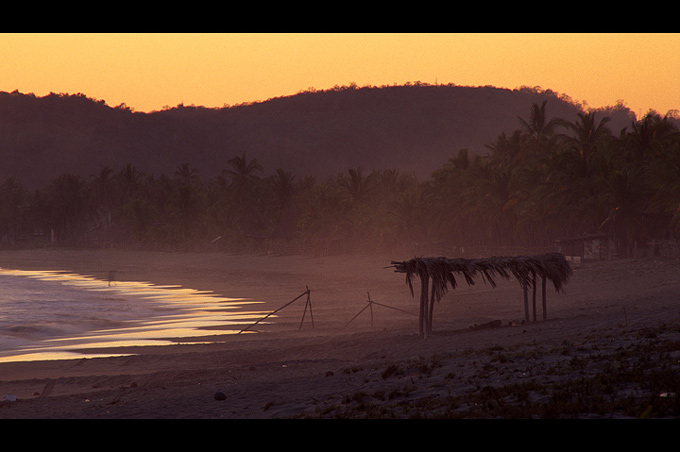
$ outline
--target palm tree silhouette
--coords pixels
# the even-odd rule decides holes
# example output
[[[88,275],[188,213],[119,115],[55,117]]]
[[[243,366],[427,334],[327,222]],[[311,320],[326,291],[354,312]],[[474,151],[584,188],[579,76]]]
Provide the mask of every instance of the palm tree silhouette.
[[[244,151],[243,156],[236,156],[228,161],[228,168],[223,170],[223,175],[228,177],[231,181],[231,186],[239,190],[246,190],[254,181],[258,180],[257,173],[261,173],[263,169],[262,165],[255,159],[248,160]]]

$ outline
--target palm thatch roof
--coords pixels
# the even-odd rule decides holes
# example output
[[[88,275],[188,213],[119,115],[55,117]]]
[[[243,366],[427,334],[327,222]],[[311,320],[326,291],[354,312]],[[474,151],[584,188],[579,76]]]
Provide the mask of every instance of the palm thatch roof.
[[[451,259],[442,257],[434,258],[415,258],[408,261],[392,261],[390,267],[395,267],[395,272],[406,273],[406,280],[413,294],[412,277],[426,275],[435,282],[436,299],[440,299],[448,291],[448,285],[455,289],[458,284],[456,275],[463,278],[468,285],[475,285],[475,276],[479,275],[494,288],[497,278],[509,279],[512,275],[524,286],[532,283],[535,277],[545,278],[553,283],[556,291],[564,292],[564,286],[572,274],[572,270],[566,258],[561,253],[550,253],[542,255],[534,256],[495,257],[476,259],[467,259],[459,258]]]
[[[433,258],[415,258],[408,261],[392,261],[390,267],[394,267],[396,272],[406,274],[406,281],[413,297],[413,277],[419,277],[421,282],[421,317],[421,333],[424,324],[428,330],[431,326],[432,305],[429,314],[427,308],[428,296],[431,296],[430,303],[440,300],[447,292],[449,288],[455,289],[459,283],[457,278],[461,278],[469,285],[474,285],[476,276],[481,276],[484,281],[494,287],[498,278],[509,279],[513,277],[517,279],[524,290],[531,285],[535,286],[537,278],[551,281],[557,292],[563,292],[565,285],[572,274],[572,270],[564,255],[557,252],[534,256],[495,257],[476,259],[467,259],[459,258],[451,259],[443,257]],[[428,294],[431,281],[431,295]]]

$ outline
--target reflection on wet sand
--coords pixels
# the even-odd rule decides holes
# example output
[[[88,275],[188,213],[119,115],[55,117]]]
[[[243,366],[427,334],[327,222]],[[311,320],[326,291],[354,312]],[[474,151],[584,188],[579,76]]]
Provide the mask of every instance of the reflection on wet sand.
[[[47,281],[51,281],[89,291],[108,292],[113,296],[138,298],[139,303],[150,303],[152,309],[158,309],[162,314],[155,314],[150,318],[125,321],[129,326],[91,331],[82,334],[43,340],[30,346],[19,349],[0,357],[0,362],[25,361],[123,356],[127,356],[133,353],[114,353],[111,349],[126,347],[175,345],[173,344],[217,342],[219,336],[235,334],[242,330],[243,326],[263,317],[267,312],[242,310],[242,306],[262,303],[245,299],[222,297],[210,291],[202,291],[174,285],[155,285],[149,282],[103,280],[88,276],[65,272],[51,271],[31,271],[0,269],[0,274],[26,277]],[[108,349],[100,353],[96,349]]]

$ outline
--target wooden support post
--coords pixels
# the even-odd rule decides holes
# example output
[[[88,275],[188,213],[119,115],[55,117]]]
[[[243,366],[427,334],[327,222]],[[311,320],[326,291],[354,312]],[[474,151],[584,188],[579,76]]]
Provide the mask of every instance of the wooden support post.
[[[528,289],[527,285],[524,281],[522,284],[524,302],[525,320],[528,323],[530,319],[529,316],[528,295]]]
[[[546,292],[546,278],[544,275],[542,278],[542,300],[543,316],[543,320],[547,320],[547,313]]]
[[[351,319],[350,320],[345,326],[346,327],[356,318],[363,312],[367,309],[368,309],[369,306],[368,305],[363,308]]]
[[[429,308],[427,330],[428,334],[432,334],[433,312],[435,300],[435,292],[434,281],[433,279],[432,290],[430,296],[430,304]]]
[[[532,299],[533,315],[533,319],[535,323],[537,321],[536,302],[536,276],[534,273],[533,277],[532,286]]]
[[[387,305],[380,303],[370,299],[370,293],[367,305],[362,308],[345,326],[346,327],[355,319],[362,313],[366,310],[370,308],[371,310],[371,326],[373,326],[373,305],[380,306],[401,312],[409,315],[418,316],[418,314],[397,308]]]
[[[311,321],[312,323],[312,328],[314,328],[314,322],[312,308],[311,304],[310,291],[307,285],[306,290],[307,298],[306,302],[305,307],[299,328],[301,330],[303,324],[307,309],[309,307]]]
[[[427,310],[428,298],[429,280],[429,276],[427,273],[423,273],[420,275],[421,281],[421,287],[420,310],[419,329],[419,333],[421,337],[427,337],[427,333],[426,329],[427,323]]]
[[[311,311],[311,303],[309,295],[310,291],[307,286],[307,290],[289,302],[277,309],[271,312],[261,319],[257,320],[256,322],[245,328],[241,330],[237,334],[243,333],[244,332],[256,325],[290,305],[305,295],[307,295],[307,302],[310,306],[310,313]],[[304,320],[304,315],[303,318]],[[312,321],[313,323],[313,318]]]
[[[311,291],[308,286],[306,286],[307,292],[307,301],[309,305],[310,313],[310,317],[312,324],[312,328],[316,327],[315,326],[314,323],[314,319],[313,315],[311,299]]]

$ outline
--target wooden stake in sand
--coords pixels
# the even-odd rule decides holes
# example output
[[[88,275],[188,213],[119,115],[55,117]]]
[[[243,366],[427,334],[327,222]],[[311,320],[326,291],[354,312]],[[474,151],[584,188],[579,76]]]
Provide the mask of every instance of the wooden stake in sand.
[[[305,310],[303,313],[302,321],[303,321],[306,313],[307,307],[309,307],[310,313],[312,316],[312,327],[314,322],[312,313],[310,293],[311,293],[310,289],[306,286],[306,291],[302,293],[289,302],[277,309],[271,312],[264,317],[260,319],[254,323],[245,328],[241,330],[237,334],[244,332],[270,317],[271,316],[282,310],[304,296],[307,295]],[[302,326],[301,322],[300,329]]]
[[[371,327],[373,327],[373,322],[374,318],[373,311],[373,305],[381,306],[387,308],[402,312],[411,315],[418,315],[411,312],[406,311],[401,309],[390,306],[371,300],[369,291],[367,292],[368,298],[367,302],[368,304],[357,313],[345,326],[346,327],[362,313],[367,309],[370,309],[371,321]]]
[[[311,321],[312,323],[312,328],[314,328],[314,320],[312,310],[310,294],[311,292],[307,285],[306,287],[306,291],[307,297],[305,307],[301,321],[299,329],[301,329],[303,324],[307,308],[309,308]]]

